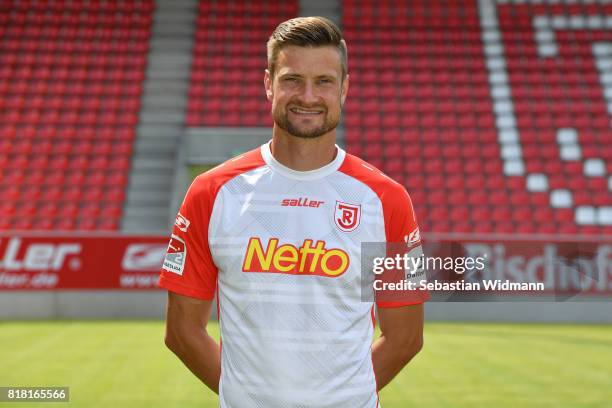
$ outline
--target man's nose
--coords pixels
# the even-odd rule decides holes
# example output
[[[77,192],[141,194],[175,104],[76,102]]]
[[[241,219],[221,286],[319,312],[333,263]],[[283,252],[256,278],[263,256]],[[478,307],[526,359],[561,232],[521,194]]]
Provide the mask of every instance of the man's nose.
[[[301,94],[301,98],[300,98],[304,104],[309,105],[316,104],[318,101],[318,97],[313,83],[307,81],[304,85],[303,90]]]

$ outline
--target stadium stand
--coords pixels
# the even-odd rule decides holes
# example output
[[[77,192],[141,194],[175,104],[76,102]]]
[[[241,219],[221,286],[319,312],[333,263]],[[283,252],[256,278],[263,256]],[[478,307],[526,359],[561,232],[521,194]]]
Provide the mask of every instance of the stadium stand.
[[[424,232],[612,234],[612,5],[605,1],[531,1],[481,0],[431,1],[425,0],[341,1],[341,22],[349,45],[351,84],[344,117],[344,142],[348,151],[360,155],[405,185],[410,192]],[[0,229],[116,230],[121,219],[139,115],[155,1],[30,1],[1,2],[0,7],[0,188]],[[265,65],[264,43],[277,23],[305,11],[298,2],[199,1],[185,121],[186,128],[269,128],[269,107],[263,92],[262,69]]]
[[[47,1],[5,1],[0,4],[0,193],[3,198],[0,207],[0,230],[116,230],[120,221],[140,103],[154,5],[153,1],[104,2],[51,0]]]
[[[412,1],[364,1],[344,0],[342,5],[344,33],[350,46],[351,87],[345,113],[345,140],[348,151],[360,155],[406,185],[411,194],[423,229],[432,232],[612,234],[612,132],[610,128],[612,88],[610,65],[612,54],[612,6],[603,2],[577,5],[555,4],[517,4],[506,1],[466,0],[448,2]]]
[[[453,294],[427,304],[427,320],[562,322],[611,322],[608,278],[612,237],[612,6],[611,0],[318,0],[277,2],[270,0],[0,0],[0,319],[164,318],[167,294],[157,288],[159,266],[167,250],[169,232],[192,175],[268,140],[272,123],[262,83],[266,40],[277,23],[298,15],[323,15],[341,24],[348,42],[351,85],[338,137],[343,147],[371,162],[406,186],[412,196],[428,255],[449,250],[451,256],[491,254],[484,276],[547,284],[545,293],[528,297],[526,302],[462,301]]]
[[[279,22],[297,16],[299,5],[297,1],[278,2],[270,1],[244,2],[200,1],[193,54],[187,118],[187,126],[270,126],[269,104],[267,103],[263,89],[263,70],[266,65],[265,44],[270,34]]]

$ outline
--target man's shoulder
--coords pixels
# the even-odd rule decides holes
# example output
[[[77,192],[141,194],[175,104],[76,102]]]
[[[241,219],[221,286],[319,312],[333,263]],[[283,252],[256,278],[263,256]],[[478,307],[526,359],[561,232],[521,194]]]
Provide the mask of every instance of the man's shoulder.
[[[339,171],[367,185],[371,189],[380,197],[396,194],[406,194],[405,187],[371,164],[360,158],[351,154],[347,153],[344,161]]]
[[[389,242],[400,242],[404,236],[412,231],[416,228],[416,219],[411,199],[405,187],[371,164],[355,156],[347,154],[347,158],[339,170],[352,177],[366,184],[377,196],[380,201],[382,207],[385,223],[386,237]]]
[[[197,191],[205,191],[208,193],[215,192],[230,180],[241,174],[262,166],[265,164],[261,154],[260,147],[257,148],[228,160],[217,166],[198,175],[193,182],[191,188]]]

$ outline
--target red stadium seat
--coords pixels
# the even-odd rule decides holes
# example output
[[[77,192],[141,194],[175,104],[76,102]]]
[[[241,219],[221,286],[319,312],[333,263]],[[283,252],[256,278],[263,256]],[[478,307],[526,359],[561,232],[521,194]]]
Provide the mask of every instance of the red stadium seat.
[[[82,195],[102,201],[102,194],[79,193],[84,180],[84,172],[91,167],[107,172],[116,163],[121,165],[112,171],[123,171],[123,176],[114,176],[122,189],[125,185],[140,104],[154,5],[151,0],[134,2],[39,2],[29,1],[12,3],[5,8],[0,17],[10,16],[10,21],[0,23],[1,32],[5,33],[0,71],[0,170],[9,165],[12,171],[0,179],[4,200],[25,200],[46,202],[39,210],[47,216],[57,211],[71,217],[75,212],[73,207],[56,208],[56,203],[74,200],[78,204]],[[37,218],[33,209],[32,214],[20,212],[19,219],[2,223],[0,229],[12,228],[49,230],[58,226],[64,229],[79,228],[70,219],[58,221]],[[18,187],[23,184],[24,188],[4,187],[6,182]],[[106,181],[104,176],[97,179],[100,186]],[[117,225],[113,219],[104,229]],[[92,225],[82,224],[90,230]]]
[[[54,228],[54,224],[52,220],[47,218],[37,218],[32,222],[31,229],[36,230],[53,230]]]
[[[274,7],[268,7],[256,2],[235,2],[231,9],[223,2],[207,3],[201,1],[196,22],[196,47],[194,45],[189,98],[187,106],[186,125],[191,126],[269,126],[269,116],[260,114],[269,110],[264,96],[262,84],[252,91],[245,84],[254,84],[258,77],[261,81],[261,69],[257,75],[252,68],[265,66],[265,58],[261,52],[261,44],[265,44],[270,33],[279,22],[298,15],[299,7],[298,1],[280,2]],[[250,35],[237,40],[232,34],[236,29],[241,30],[247,24],[250,28]],[[244,69],[234,69],[229,65],[226,55],[231,55],[237,66]],[[231,44],[219,40],[233,37]],[[266,18],[258,16],[265,8]]]
[[[97,225],[95,220],[90,218],[81,218],[77,223],[77,229],[82,230],[88,231],[89,230],[95,230]]]
[[[342,0],[342,28],[351,48],[351,88],[343,117],[346,150],[358,154],[406,186],[412,197],[421,223],[434,232],[478,232],[600,234],[609,233],[609,225],[576,225],[575,206],[612,206],[608,179],[612,173],[611,130],[603,75],[594,54],[593,42],[612,42],[611,30],[557,30],[558,56],[540,57],[532,23],[535,15],[584,15],[605,17],[612,9],[600,4],[554,4],[539,2],[505,5],[495,1],[500,34],[499,47],[503,54],[509,90],[516,127],[516,137],[525,172],[515,176],[502,155],[518,153],[508,148],[503,120],[495,113],[501,106],[495,96],[499,89],[488,81],[501,71],[485,58],[478,2],[386,2]],[[0,35],[3,39],[0,78],[0,188],[9,218],[0,227],[63,228],[118,229],[145,77],[154,2],[23,2],[13,2],[0,13]],[[269,106],[260,82],[265,61],[261,46],[277,23],[299,13],[298,1],[282,2],[272,8],[262,2],[200,2],[198,9],[185,126],[270,126]],[[575,129],[580,158],[566,159],[556,135],[564,128]],[[572,208],[551,208],[551,190],[569,190],[573,199]],[[540,192],[527,184],[534,173],[544,173],[548,185]],[[587,159],[603,160],[604,172],[585,174]],[[26,200],[33,202],[24,214],[13,214],[11,207]],[[57,216],[43,223],[40,212],[53,214],[54,206]],[[248,25],[250,36],[235,37]],[[85,211],[91,220],[82,220],[79,211]]]
[[[597,35],[598,41],[612,41],[610,30],[588,30],[589,36],[559,36],[558,42],[574,42],[561,50],[574,53],[560,58],[542,58],[537,54],[533,29],[533,16],[539,14],[572,14],[564,6],[559,12],[554,4],[515,4],[508,6],[493,2],[498,11],[503,50],[506,63],[521,155],[526,171],[522,176],[505,174],[503,154],[510,153],[500,143],[488,70],[481,39],[481,30],[468,28],[470,18],[481,27],[477,3],[441,6],[434,2],[419,2],[422,13],[408,12],[418,6],[408,3],[343,0],[343,31],[351,47],[351,88],[344,119],[346,149],[381,162],[383,170],[404,184],[411,194],[434,206],[424,215],[437,221],[420,220],[429,230],[434,232],[581,233],[604,230],[605,226],[580,227],[575,224],[573,208],[552,210],[550,190],[567,189],[572,193],[575,205],[612,206],[612,199],[606,177],[612,173],[612,149],[606,149],[611,139],[610,120],[590,41]],[[563,161],[556,138],[557,130],[576,127],[582,160]],[[583,172],[584,158],[603,159],[606,169],[605,175],[586,177]],[[549,179],[546,191],[527,190],[528,176],[534,173],[543,173]],[[459,218],[465,215],[465,204],[471,227]],[[443,213],[437,206],[447,202],[449,209]],[[404,159],[403,173],[397,169],[402,154]],[[457,27],[450,36],[448,27]],[[591,13],[602,15],[596,7]],[[502,11],[513,10],[517,15]]]
[[[114,219],[110,219],[106,218],[98,222],[97,227],[98,230],[117,230],[119,227],[118,221]]]

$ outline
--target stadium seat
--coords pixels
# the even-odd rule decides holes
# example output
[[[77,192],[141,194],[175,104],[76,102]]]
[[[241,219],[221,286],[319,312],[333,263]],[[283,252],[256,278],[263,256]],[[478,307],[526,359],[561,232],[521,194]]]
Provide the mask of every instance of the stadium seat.
[[[201,1],[198,10],[195,36],[197,40],[193,50],[193,54],[186,122],[186,126],[269,126],[268,104],[263,90],[262,73],[266,65],[265,52],[265,44],[270,34],[279,22],[298,15],[299,2],[294,0],[280,3],[239,1],[230,3],[230,8],[226,3]],[[249,27],[248,32],[243,29]]]
[[[104,198],[102,192],[82,189],[88,171],[94,170],[93,187],[100,188],[107,180],[106,173],[112,169],[112,179],[117,188],[124,189],[140,105],[154,5],[152,0],[143,0],[136,2],[13,2],[0,9],[0,16],[11,16],[2,23],[3,41],[1,53],[0,82],[0,171],[6,167],[12,169],[1,178],[3,200],[9,202],[3,212],[14,216],[10,209],[23,199],[32,204],[28,211],[19,213],[19,219],[1,223],[0,229],[73,229],[82,226],[87,229],[117,229],[116,216],[109,217],[110,222],[76,224],[72,218],[77,212],[81,199],[102,202]],[[114,192],[114,202],[121,205],[124,195]],[[53,221],[54,216],[59,216],[61,221]]]
[[[488,47],[503,53],[507,68],[509,98],[503,106],[492,97],[501,88],[494,82],[503,77],[495,62],[488,61],[482,41],[482,16],[475,1],[448,2],[443,5],[423,0],[382,2],[342,0],[342,24],[351,53],[351,88],[344,119],[346,148],[382,165],[381,169],[404,184],[411,195],[424,198],[422,202],[413,199],[419,221],[433,232],[581,233],[602,233],[607,226],[600,224],[578,226],[575,221],[576,205],[612,206],[612,195],[606,177],[612,174],[612,132],[601,80],[591,46],[594,36],[600,41],[612,41],[610,30],[589,30],[590,37],[580,36],[581,30],[573,30],[574,36],[559,35],[559,58],[542,58],[536,51],[533,20],[536,15],[582,15],[584,5],[555,4],[528,0],[510,5],[492,2],[498,10],[497,21],[502,35]],[[560,128],[576,128],[582,157],[577,160],[564,160],[555,137]],[[552,190],[569,190],[575,201],[572,208],[551,208]],[[527,176],[531,174],[544,174],[549,184],[543,191],[528,190]],[[525,173],[506,174],[505,157],[522,157]],[[511,105],[516,123],[516,137],[502,129],[513,125],[508,118],[498,119],[495,109],[505,109]],[[603,164],[584,166],[583,160],[591,158],[601,160]],[[518,141],[519,149],[510,147],[510,137]],[[593,7],[592,13],[601,15],[602,9]],[[439,208],[444,203],[450,207],[444,211]]]
[[[612,163],[609,72],[611,30],[578,27],[556,30],[553,40],[536,32],[536,16],[607,16],[612,10],[599,2],[492,2],[497,13],[482,13],[476,0],[439,3],[425,0],[341,1],[343,31],[350,47],[351,88],[343,117],[344,141],[347,151],[363,157],[406,186],[412,197],[419,221],[433,232],[491,232],[605,234],[611,228],[595,216],[576,221],[577,207],[612,207]],[[154,1],[146,0],[135,2],[14,2],[0,11],[1,56],[0,73],[0,192],[3,196],[1,228],[115,229],[119,226],[145,75]],[[220,2],[200,1],[198,6],[185,126],[270,126],[269,107],[262,90],[261,73],[266,64],[263,44],[278,22],[299,14],[299,2]],[[556,193],[561,192],[568,206],[552,207]],[[30,202],[24,214],[13,212],[23,202]],[[534,174],[542,181],[534,187],[529,181]],[[558,134],[574,135],[564,142],[559,141]],[[40,214],[48,214],[51,222],[43,221]]]

